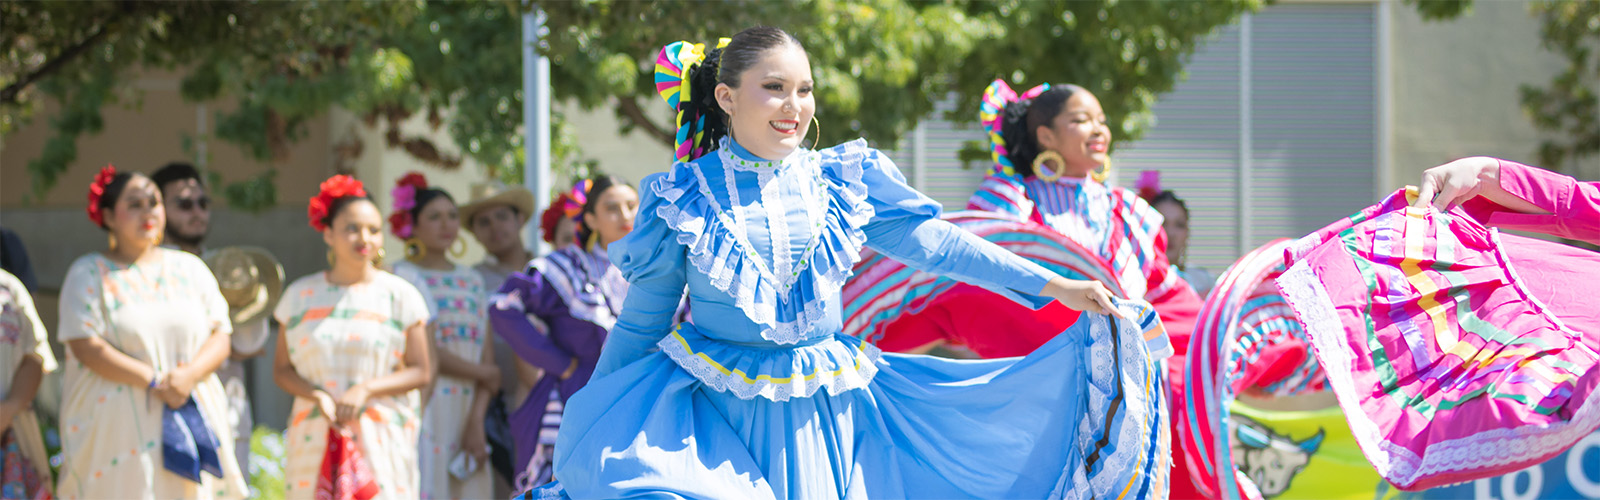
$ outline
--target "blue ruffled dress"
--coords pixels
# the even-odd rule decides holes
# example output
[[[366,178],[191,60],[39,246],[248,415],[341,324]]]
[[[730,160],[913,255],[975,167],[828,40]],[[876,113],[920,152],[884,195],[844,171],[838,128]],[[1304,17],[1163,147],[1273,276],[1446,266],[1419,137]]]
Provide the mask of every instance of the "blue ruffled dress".
[[[631,235],[609,247],[610,256],[631,286],[590,383],[569,400],[554,455],[556,482],[528,494],[534,498],[711,498],[750,499],[883,498],[1165,498],[1168,478],[1168,436],[1159,360],[1171,351],[1159,321],[1146,303],[1118,303],[1133,320],[1084,313],[1079,322],[1028,357],[970,361],[884,353],[840,331],[840,291],[864,245],[921,269],[975,284],[1037,309],[1050,300],[1036,295],[1054,274],[939,219],[940,205],[913,189],[888,158],[859,140],[823,151],[799,150],[781,161],[763,161],[726,139],[718,151],[644,180],[639,218]],[[686,286],[695,322],[674,325],[673,317]]]

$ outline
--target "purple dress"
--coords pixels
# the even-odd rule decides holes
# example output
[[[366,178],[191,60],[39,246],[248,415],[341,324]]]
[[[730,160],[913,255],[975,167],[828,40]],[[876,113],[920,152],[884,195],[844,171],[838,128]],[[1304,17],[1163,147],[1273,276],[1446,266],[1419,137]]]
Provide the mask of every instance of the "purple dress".
[[[608,332],[615,323],[628,286],[619,271],[611,265],[603,249],[587,253],[579,247],[569,247],[532,261],[524,272],[511,274],[491,300],[488,314],[494,330],[522,360],[543,370],[543,376],[531,389],[523,404],[512,412],[509,423],[515,442],[516,460],[513,465],[519,476],[514,488],[521,490],[549,481],[551,452],[562,406],[567,398],[585,385],[593,372]],[[579,365],[569,378],[561,380],[559,375],[568,369],[575,358]]]

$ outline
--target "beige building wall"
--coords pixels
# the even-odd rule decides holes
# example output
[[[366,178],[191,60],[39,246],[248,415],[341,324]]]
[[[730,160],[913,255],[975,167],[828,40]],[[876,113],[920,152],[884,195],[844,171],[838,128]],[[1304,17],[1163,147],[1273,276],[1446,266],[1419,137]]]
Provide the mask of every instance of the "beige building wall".
[[[1543,86],[1566,67],[1561,59],[1540,45],[1541,22],[1531,14],[1528,1],[1475,1],[1470,13],[1446,22],[1424,22],[1412,6],[1397,2],[1384,2],[1392,13],[1391,41],[1393,102],[1390,159],[1393,166],[1387,189],[1417,184],[1423,170],[1464,156],[1489,155],[1534,164],[1539,143],[1551,135],[1536,130],[1520,104],[1520,87],[1525,84]],[[1600,158],[1588,158],[1581,164],[1564,166],[1583,179],[1600,179]]]
[[[665,172],[672,163],[673,154],[671,149],[647,134],[637,129],[625,135],[618,133],[618,119],[608,106],[586,111],[573,103],[563,103],[556,106],[559,111],[564,114],[577,134],[577,141],[583,153],[583,159],[598,161],[600,169],[609,174],[618,176],[637,186],[643,177],[652,173]],[[671,126],[672,115],[666,104],[658,99],[652,98],[642,104],[656,123]]]

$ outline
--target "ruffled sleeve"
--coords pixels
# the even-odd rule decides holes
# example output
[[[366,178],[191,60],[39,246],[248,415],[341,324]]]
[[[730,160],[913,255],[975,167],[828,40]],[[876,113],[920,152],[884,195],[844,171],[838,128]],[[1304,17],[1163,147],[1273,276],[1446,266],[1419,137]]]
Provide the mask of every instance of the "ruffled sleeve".
[[[842,146],[842,156],[859,156],[859,161],[843,157],[835,168],[842,169],[842,177],[857,176],[865,189],[865,198],[873,210],[873,215],[864,228],[868,246],[881,253],[923,271],[946,276],[986,289],[1036,309],[1049,303],[1050,299],[1037,295],[1056,274],[939,218],[942,210],[938,203],[907,185],[903,176],[893,162],[880,152],[866,147],[863,140]]]
[[[643,357],[669,332],[686,284],[686,248],[665,219],[670,215],[661,209],[672,206],[663,195],[680,195],[665,174],[657,174],[646,178],[641,184],[640,216],[632,233],[608,247],[609,258],[630,285],[616,324],[609,333],[593,376],[597,379]]]

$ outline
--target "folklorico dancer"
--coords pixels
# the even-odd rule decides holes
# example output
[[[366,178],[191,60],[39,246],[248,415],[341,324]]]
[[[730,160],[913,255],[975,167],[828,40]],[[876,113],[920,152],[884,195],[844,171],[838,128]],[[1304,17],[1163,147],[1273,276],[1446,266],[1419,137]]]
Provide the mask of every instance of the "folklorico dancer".
[[[1600,345],[1600,320],[1591,291],[1600,278],[1600,260],[1593,252],[1552,242],[1500,233],[1499,228],[1535,231],[1600,245],[1600,185],[1509,161],[1474,156],[1426,171],[1420,190],[1407,189],[1289,245],[1284,254],[1288,268],[1276,283],[1304,326],[1355,439],[1378,474],[1401,489],[1413,490],[1511,473],[1540,463],[1565,451],[1600,427],[1596,345]]]
[[[642,182],[639,225],[607,251],[629,285],[627,297],[588,385],[568,401],[555,452],[555,482],[531,492],[534,497],[613,498],[650,495],[701,498],[1037,498],[1092,497],[1165,498],[1168,451],[1158,365],[1166,337],[1154,312],[1144,303],[1115,300],[1099,282],[1066,279],[939,219],[940,205],[909,187],[888,157],[858,140],[820,151],[801,147],[816,110],[808,57],[797,38],[773,27],[745,29],[715,50],[684,42],[668,45],[658,60],[657,87],[680,116],[678,163]],[[1026,358],[976,361],[883,353],[840,331],[840,288],[866,246],[924,269],[974,283],[1037,309],[1055,300],[1093,313]],[[686,285],[695,319],[673,328],[673,317]]]

